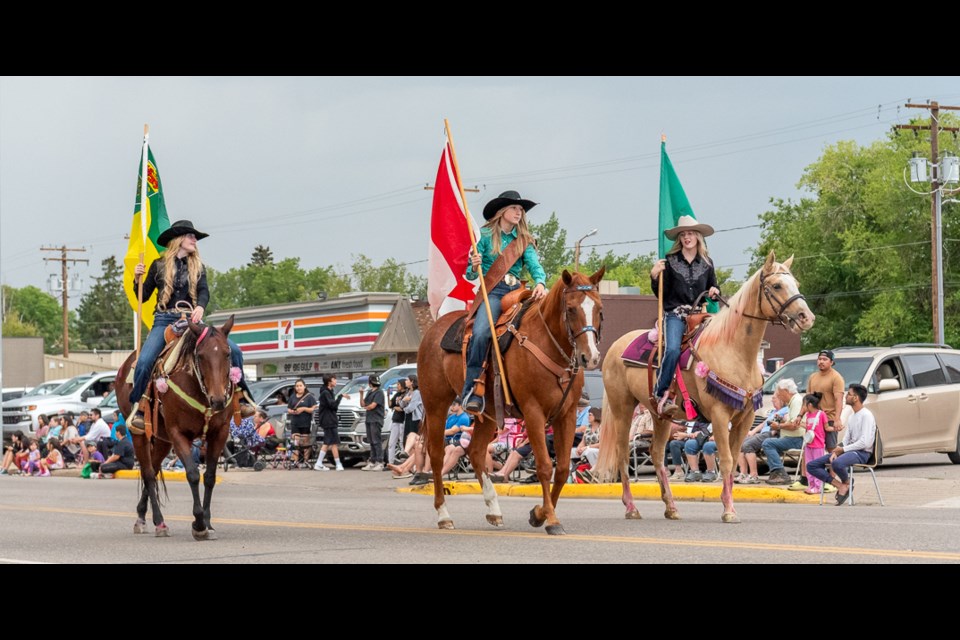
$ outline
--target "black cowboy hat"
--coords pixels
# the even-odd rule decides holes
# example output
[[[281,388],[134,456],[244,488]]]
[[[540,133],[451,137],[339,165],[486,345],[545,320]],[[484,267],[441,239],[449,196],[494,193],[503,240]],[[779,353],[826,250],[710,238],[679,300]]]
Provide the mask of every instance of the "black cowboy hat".
[[[195,229],[192,222],[188,220],[180,220],[173,223],[168,229],[161,233],[158,239],[158,245],[165,246],[173,239],[183,235],[194,234],[198,240],[208,237],[209,234],[201,232]]]
[[[491,220],[500,209],[512,205],[521,205],[527,212],[538,204],[529,200],[522,199],[517,191],[509,190],[502,193],[496,198],[486,204],[483,211],[483,216],[485,220]]]

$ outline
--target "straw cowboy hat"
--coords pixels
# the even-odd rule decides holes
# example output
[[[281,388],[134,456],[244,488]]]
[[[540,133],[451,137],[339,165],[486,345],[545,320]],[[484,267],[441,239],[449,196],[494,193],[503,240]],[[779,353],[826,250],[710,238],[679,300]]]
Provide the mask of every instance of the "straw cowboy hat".
[[[676,227],[664,231],[665,236],[671,240],[675,240],[682,231],[696,231],[700,232],[702,236],[706,237],[714,234],[714,229],[709,225],[697,222],[695,218],[691,216],[680,216]]]
[[[172,240],[177,237],[189,234],[195,234],[197,241],[207,237],[209,234],[201,232],[194,228],[193,223],[188,220],[180,220],[173,223],[172,226],[160,234],[158,241],[159,245],[166,246]]]
[[[513,190],[509,190],[502,193],[496,198],[486,204],[483,211],[483,216],[485,220],[491,220],[499,210],[511,205],[520,205],[527,212],[538,204],[535,202],[521,198],[518,192]]]

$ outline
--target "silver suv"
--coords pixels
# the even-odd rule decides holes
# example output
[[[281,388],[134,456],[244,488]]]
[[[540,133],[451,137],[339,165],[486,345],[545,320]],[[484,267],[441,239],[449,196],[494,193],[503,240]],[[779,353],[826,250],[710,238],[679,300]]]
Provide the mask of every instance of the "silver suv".
[[[901,344],[890,347],[843,347],[834,349],[835,359],[834,367],[844,379],[846,386],[857,381],[869,390],[865,404],[874,414],[881,437],[882,449],[879,458],[921,453],[946,453],[953,464],[960,464],[960,351],[946,346],[919,344]],[[759,423],[772,405],[771,399],[776,381],[786,378],[793,378],[801,392],[805,392],[807,379],[817,368],[817,354],[808,354],[794,359],[773,374],[764,384],[764,409],[756,413],[755,424]]]
[[[48,417],[69,412],[76,414],[99,405],[112,389],[117,373],[113,371],[80,375],[65,382],[52,393],[41,395],[31,395],[4,402],[2,406],[2,413],[4,437],[8,437],[14,432],[19,430],[29,437],[35,432],[38,426],[37,418],[41,415]]]

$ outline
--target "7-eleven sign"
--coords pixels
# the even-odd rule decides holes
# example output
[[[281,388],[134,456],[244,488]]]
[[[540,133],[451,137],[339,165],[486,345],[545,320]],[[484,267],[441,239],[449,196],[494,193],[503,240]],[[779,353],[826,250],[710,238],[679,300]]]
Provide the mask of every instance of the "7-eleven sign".
[[[294,341],[293,320],[282,321],[278,321],[279,327],[279,342],[278,347],[281,349],[285,349],[290,350],[294,348]]]

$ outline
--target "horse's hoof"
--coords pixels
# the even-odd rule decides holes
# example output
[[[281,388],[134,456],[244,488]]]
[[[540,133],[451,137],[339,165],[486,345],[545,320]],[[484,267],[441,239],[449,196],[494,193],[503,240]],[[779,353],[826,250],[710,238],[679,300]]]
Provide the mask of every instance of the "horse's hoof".
[[[548,525],[545,529],[548,535],[566,535],[566,532],[561,524],[557,523],[558,524]]]
[[[191,532],[194,539],[198,541],[203,541],[209,539],[209,530],[205,529],[201,531],[198,531],[191,528]]]
[[[442,530],[451,530],[455,529],[453,521],[448,519],[438,521],[438,528]]]
[[[208,527],[206,540],[217,540],[218,538],[216,531],[211,527]]]
[[[135,523],[133,530],[134,534],[142,534],[146,533],[146,524],[144,520],[140,520],[138,519]]]
[[[635,507],[625,513],[625,519],[632,520],[641,520],[642,517],[639,511]]]
[[[488,523],[495,527],[503,527],[503,519],[501,515],[497,515],[487,514],[486,519]]]
[[[533,507],[530,512],[528,521],[530,525],[536,528],[543,526],[545,522],[545,518],[538,518],[536,514],[536,507]]]
[[[671,520],[681,520],[678,510],[666,510],[664,514],[664,518]]]
[[[726,523],[730,523],[737,524],[741,522],[737,514],[735,513],[724,513],[722,516],[722,522]]]
[[[162,524],[156,526],[155,533],[155,537],[170,537],[170,532],[169,527],[164,523],[160,523]]]

